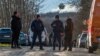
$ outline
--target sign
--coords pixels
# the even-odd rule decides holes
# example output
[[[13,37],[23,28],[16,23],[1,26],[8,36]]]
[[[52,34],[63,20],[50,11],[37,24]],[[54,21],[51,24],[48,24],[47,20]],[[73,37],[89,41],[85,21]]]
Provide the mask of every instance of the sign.
[[[100,7],[100,3],[99,1],[96,5],[96,6]]]
[[[100,35],[98,38],[97,36],[97,41],[99,41],[100,43]]]

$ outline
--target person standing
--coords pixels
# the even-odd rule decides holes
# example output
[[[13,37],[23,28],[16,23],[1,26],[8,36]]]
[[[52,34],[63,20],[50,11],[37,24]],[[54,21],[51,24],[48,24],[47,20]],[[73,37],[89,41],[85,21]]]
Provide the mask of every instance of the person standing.
[[[68,51],[72,51],[72,44],[73,46],[72,41],[73,29],[73,23],[71,19],[72,18],[68,18],[66,21],[65,28],[65,32],[64,45],[64,51],[68,49],[66,48],[69,47]]]
[[[40,15],[37,15],[35,20],[32,22],[31,27],[32,32],[34,33],[33,36],[31,47],[30,49],[33,49],[37,36],[38,37],[40,45],[40,50],[45,50],[43,48],[42,39],[41,35],[44,29],[44,27],[43,23],[40,18]]]
[[[12,35],[12,39],[11,48],[21,48],[19,45],[18,40],[19,42],[19,38],[20,32],[22,28],[21,18],[19,16],[21,15],[16,11],[15,11],[12,17],[11,25]]]
[[[55,50],[56,42],[57,40],[59,44],[59,50],[61,50],[61,38],[63,31],[64,27],[63,29],[63,24],[61,20],[59,20],[59,15],[56,15],[55,17],[55,21],[52,22],[51,26],[53,29],[53,35],[54,33],[53,40],[53,50]]]

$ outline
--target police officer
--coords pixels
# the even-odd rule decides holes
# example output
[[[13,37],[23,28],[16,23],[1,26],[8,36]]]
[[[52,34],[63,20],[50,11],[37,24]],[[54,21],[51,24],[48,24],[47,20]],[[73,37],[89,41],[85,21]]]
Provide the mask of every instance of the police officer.
[[[37,36],[38,37],[40,45],[40,50],[44,50],[43,47],[42,43],[42,39],[41,35],[43,30],[44,30],[44,26],[42,21],[40,19],[40,15],[37,15],[35,20],[33,21],[31,25],[31,29],[34,34],[33,35],[32,44],[30,49],[33,49]]]
[[[55,50],[56,42],[57,40],[59,44],[58,43],[59,47],[59,50],[61,50],[61,38],[63,31],[64,27],[63,29],[63,25],[62,21],[59,20],[59,15],[56,15],[55,17],[55,21],[52,22],[51,26],[53,29],[54,36],[53,39],[53,50]]]
[[[72,51],[72,41],[73,29],[73,23],[71,18],[68,18],[66,21],[65,28],[65,32],[64,45],[64,51],[67,50],[68,46],[69,47],[68,51]]]
[[[16,11],[15,11],[13,16],[12,17],[11,25],[12,35],[12,41],[11,48],[22,48],[20,47],[18,42],[21,29],[22,28],[21,19],[19,16],[20,14]]]

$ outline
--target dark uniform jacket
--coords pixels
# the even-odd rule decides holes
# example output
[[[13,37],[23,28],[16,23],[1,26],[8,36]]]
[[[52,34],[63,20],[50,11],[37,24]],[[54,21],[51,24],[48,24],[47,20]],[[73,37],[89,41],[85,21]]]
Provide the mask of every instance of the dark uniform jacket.
[[[65,38],[68,39],[72,39],[73,31],[73,23],[69,23],[71,24],[66,24],[65,27]]]
[[[64,28],[63,27],[63,23],[59,20],[55,20],[51,25],[52,29],[53,27],[53,32],[62,33],[63,33]]]
[[[40,32],[40,33],[44,30],[44,26],[42,21],[40,20],[34,20],[31,25],[31,30],[34,32]]]
[[[21,18],[14,16],[12,16],[11,26],[11,30],[14,31],[20,31],[22,29]]]

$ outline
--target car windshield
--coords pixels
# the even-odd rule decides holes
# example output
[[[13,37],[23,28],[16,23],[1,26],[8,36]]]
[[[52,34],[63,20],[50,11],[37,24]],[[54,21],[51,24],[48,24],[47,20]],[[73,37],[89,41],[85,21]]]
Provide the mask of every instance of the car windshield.
[[[86,41],[87,37],[87,34],[83,34],[82,38],[81,39],[81,40]]]
[[[1,29],[0,32],[11,32],[11,30],[9,29]]]
[[[20,35],[20,37],[23,37],[24,35],[25,34],[21,32]]]

